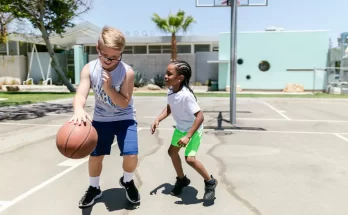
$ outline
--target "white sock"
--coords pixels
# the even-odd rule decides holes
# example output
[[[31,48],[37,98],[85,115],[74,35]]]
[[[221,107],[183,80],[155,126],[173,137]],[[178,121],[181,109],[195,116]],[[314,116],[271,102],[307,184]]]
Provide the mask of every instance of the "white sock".
[[[95,177],[90,177],[90,185],[93,187],[99,188],[99,184],[100,178],[99,176]]]
[[[124,172],[123,176],[124,175],[123,181],[125,182],[123,183],[130,182],[133,178],[133,173]]]

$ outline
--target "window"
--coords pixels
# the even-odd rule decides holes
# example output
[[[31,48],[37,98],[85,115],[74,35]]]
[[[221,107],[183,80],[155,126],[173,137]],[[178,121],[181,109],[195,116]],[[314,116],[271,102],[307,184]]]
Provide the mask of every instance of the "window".
[[[195,54],[197,52],[209,52],[210,50],[210,45],[208,44],[197,44],[195,45],[194,46],[194,50]]]
[[[23,42],[19,42],[19,46],[20,54],[21,55],[27,56],[28,51],[29,53],[28,48],[28,43]]]
[[[133,54],[133,46],[125,46],[123,53],[124,54]]]
[[[48,50],[46,46],[47,45],[36,44],[37,51],[40,52],[48,52]]]
[[[177,53],[191,53],[191,45],[177,45]]]
[[[134,54],[147,54],[147,46],[134,46]]]
[[[8,42],[9,46],[9,55],[17,55],[18,53],[17,46],[17,42],[15,41],[10,41]]]
[[[265,72],[269,70],[270,69],[270,65],[269,62],[265,61],[261,61],[259,64],[259,69],[263,72]]]
[[[160,54],[161,52],[161,46],[159,45],[151,45],[153,46],[149,46],[149,53],[152,54]]]
[[[0,46],[0,55],[7,55],[7,50],[6,43],[1,43]]]
[[[162,48],[163,53],[162,51],[162,53],[166,54],[171,53],[171,45],[163,45]]]

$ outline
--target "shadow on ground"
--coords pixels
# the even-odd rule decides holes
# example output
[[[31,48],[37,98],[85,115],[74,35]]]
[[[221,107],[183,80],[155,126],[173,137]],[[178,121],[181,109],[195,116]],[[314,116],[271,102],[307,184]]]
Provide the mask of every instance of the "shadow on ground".
[[[96,200],[95,204],[99,204],[103,203],[108,211],[110,212],[117,211],[125,209],[127,210],[131,210],[135,209],[140,205],[131,204],[126,198],[124,189],[120,188],[113,188],[104,191],[102,196],[100,199]],[[93,208],[94,205],[88,208],[82,209],[82,215],[91,215]]]
[[[214,205],[214,200],[206,201],[197,198],[198,191],[193,187],[191,186],[189,186],[184,188],[180,196],[176,196],[182,200],[175,201],[174,203],[180,205],[187,205],[198,204],[203,203],[203,206],[210,206]],[[151,190],[150,195],[156,195],[158,190],[164,188],[162,192],[162,194],[169,195],[171,195],[171,190],[172,190],[174,186],[168,183],[164,183],[156,188],[152,191]]]
[[[1,107],[0,110],[0,121],[3,120],[23,120],[39,118],[44,116],[48,113],[54,113],[58,114],[63,113],[71,113],[73,112],[73,108],[72,104],[64,104],[44,103],[35,103],[37,104],[22,105],[13,107]]]

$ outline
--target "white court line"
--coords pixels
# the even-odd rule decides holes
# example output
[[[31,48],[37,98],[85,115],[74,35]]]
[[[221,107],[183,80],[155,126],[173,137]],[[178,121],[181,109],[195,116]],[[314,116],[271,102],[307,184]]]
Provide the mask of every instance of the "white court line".
[[[283,121],[300,122],[319,122],[336,123],[348,123],[348,120],[320,120],[302,119],[293,119],[289,120],[281,118],[237,118],[237,120],[252,121]],[[150,119],[154,119],[158,117],[156,116],[144,116],[141,118]],[[166,119],[170,118],[174,118],[172,117],[167,117]],[[138,118],[140,118],[139,116]]]
[[[10,203],[10,201],[0,201],[0,207],[4,205],[6,205]]]
[[[288,120],[292,120],[284,114],[283,115],[282,111],[278,110],[274,107],[266,102],[262,101],[259,101],[264,104],[279,114],[283,117]]]
[[[58,127],[64,125],[62,124],[39,124],[23,123],[10,123],[0,122],[0,125],[9,125],[24,126],[47,126]]]
[[[88,159],[84,159],[84,160],[65,170],[62,172],[47,180],[31,189],[17,197],[11,201],[8,202],[0,208],[0,213],[4,212],[6,210],[10,207],[14,205],[24,199],[38,191],[48,185],[52,183],[63,176],[75,169],[81,165],[88,161]],[[138,128],[138,132],[143,129],[144,128]]]
[[[88,160],[88,158],[85,158],[81,159],[68,159],[58,164],[58,166],[62,166],[69,167],[78,166],[82,164]]]
[[[334,134],[334,135],[347,142],[348,142],[348,139],[337,133]]]
[[[287,120],[289,119],[271,118],[237,118],[237,120],[252,121],[282,121],[301,122],[315,122],[334,123],[348,123],[348,121],[346,120],[320,120],[300,119],[295,119]],[[0,125],[4,125],[23,126],[42,126],[59,127],[63,125],[64,124],[45,124],[25,123],[12,123],[0,122]],[[141,117],[136,117],[138,118],[153,119],[157,118],[157,116],[145,116]],[[172,119],[172,117],[170,116],[166,118],[168,119]]]
[[[72,117],[74,114],[72,111],[69,115],[69,113],[45,113],[46,116],[68,116]]]
[[[307,134],[324,135],[331,135],[335,134],[348,135],[348,133],[327,132],[316,132],[296,131],[285,131],[267,130],[264,131],[260,130],[248,130],[228,129],[223,130],[226,131],[231,131],[237,133],[237,132],[252,133],[272,133],[289,134]],[[175,129],[173,128],[160,128],[160,127],[156,129],[159,130],[166,130],[171,131]],[[214,129],[204,129],[204,131],[214,131]]]
[[[348,133],[327,132],[315,132],[297,131],[276,131],[268,130],[264,131],[252,130],[246,130],[230,129],[226,129],[224,130],[230,131],[239,132],[264,133],[281,133],[300,134],[331,134],[329,135],[336,134],[341,134],[348,135]],[[44,126],[61,126],[63,125],[58,125],[40,124],[29,124],[11,123],[0,123],[0,125],[3,124],[19,125]],[[163,130],[172,130],[175,128],[158,128],[156,129]],[[150,127],[138,127],[138,131],[144,129],[150,129]],[[213,130],[211,129],[203,129],[206,130]],[[341,121],[344,122],[348,122],[346,121]],[[277,120],[279,119],[275,119],[273,120]],[[325,122],[327,121],[322,121]],[[332,121],[335,122],[337,121]]]
[[[141,118],[150,119],[155,119],[158,117],[156,116],[144,116]],[[165,118],[167,119],[173,119],[173,117],[169,116],[167,117]]]
[[[346,120],[322,120],[300,119],[293,119],[289,120],[285,119],[269,118],[237,118],[237,120],[256,121],[283,121],[300,122],[320,122],[337,123],[348,123],[348,121]]]

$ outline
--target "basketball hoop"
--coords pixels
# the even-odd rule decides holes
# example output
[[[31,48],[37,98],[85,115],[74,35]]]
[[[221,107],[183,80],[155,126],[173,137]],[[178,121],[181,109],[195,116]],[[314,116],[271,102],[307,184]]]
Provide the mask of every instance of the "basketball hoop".
[[[230,53],[230,83],[230,121],[231,125],[236,123],[236,87],[237,83],[236,78],[236,48],[237,26],[237,7],[268,6],[268,0],[196,0],[196,7],[230,7],[231,13],[231,17],[230,26],[231,30]]]

